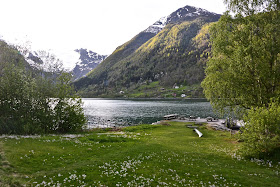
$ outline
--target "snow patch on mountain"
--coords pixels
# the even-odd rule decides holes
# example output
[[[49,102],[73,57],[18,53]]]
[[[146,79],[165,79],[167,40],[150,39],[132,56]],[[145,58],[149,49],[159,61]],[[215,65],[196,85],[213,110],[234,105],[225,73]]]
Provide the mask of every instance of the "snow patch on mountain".
[[[158,33],[166,26],[167,20],[167,16],[165,17],[160,18],[160,20],[159,20],[152,25],[147,28],[144,32],[148,32],[157,34]]]
[[[170,15],[170,20],[169,18],[168,22],[175,22],[179,20],[177,19],[186,18],[191,18],[199,16],[213,16],[218,15],[218,14],[211,12],[210,12],[206,10],[201,8],[197,8],[192,6],[186,6],[182,8],[181,8],[174,12]]]
[[[76,80],[82,77],[86,76],[87,72],[88,73],[96,67],[104,60],[106,59],[107,55],[100,55],[90,50],[84,49],[80,48],[82,49],[76,49],[75,52],[79,53],[80,57],[76,64],[75,68],[72,71],[75,80]]]
[[[174,23],[181,20],[191,18],[189,19],[199,16],[213,16],[219,15],[201,8],[198,8],[190,6],[186,6],[184,7],[179,9],[168,16],[164,17],[163,17],[152,25],[147,28],[144,32],[158,34],[167,24]]]
[[[48,51],[26,51],[20,50],[21,54],[23,55],[25,59],[30,65],[31,66],[39,70],[50,72],[58,71],[63,69],[63,65],[62,61],[58,59],[55,55]]]

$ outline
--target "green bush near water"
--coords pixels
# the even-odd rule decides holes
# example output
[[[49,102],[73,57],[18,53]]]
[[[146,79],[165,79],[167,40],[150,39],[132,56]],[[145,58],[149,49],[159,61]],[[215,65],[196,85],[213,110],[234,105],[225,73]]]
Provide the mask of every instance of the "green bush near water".
[[[240,137],[244,142],[242,149],[243,154],[248,156],[255,157],[271,157],[275,150],[279,155],[280,149],[280,118],[279,114],[280,112],[280,108],[279,104],[275,103],[271,103],[268,107],[257,107],[250,110],[245,118],[246,125],[242,129],[242,133]],[[278,155],[273,155],[276,156]]]
[[[0,134],[33,134],[56,133],[61,133],[74,132],[78,130],[81,130],[86,121],[86,119],[83,113],[81,99],[73,95],[70,83],[71,76],[66,73],[62,73],[57,79],[56,82],[47,85],[48,80],[39,76],[33,77],[31,72],[25,71],[23,67],[17,67],[13,65],[7,65],[2,70],[2,76],[0,80]],[[48,89],[48,93],[44,91]],[[36,80],[38,78],[40,82]]]
[[[24,57],[14,48],[0,41],[0,134],[34,134],[57,133],[67,133],[81,130],[86,121],[86,119],[83,113],[81,99],[75,96],[74,89],[70,86],[71,75],[67,73],[55,66],[50,72],[31,67],[24,59]],[[58,66],[60,64],[54,64]]]
[[[205,71],[206,76],[202,84],[206,98],[210,101],[213,108],[222,113],[226,112],[225,109],[229,109],[242,120],[245,113],[247,124],[244,129],[244,133],[241,137],[245,142],[242,152],[248,156],[263,156],[263,154],[269,154],[274,149],[279,149],[280,144],[279,133],[279,120],[277,116],[279,115],[279,109],[274,105],[270,105],[271,99],[279,105],[280,79],[280,57],[280,42],[279,38],[280,30],[280,5],[279,1],[270,1],[226,0],[225,2],[233,15],[227,12],[210,28],[211,51],[212,55],[208,62]],[[248,110],[250,110],[248,115],[246,115]]]

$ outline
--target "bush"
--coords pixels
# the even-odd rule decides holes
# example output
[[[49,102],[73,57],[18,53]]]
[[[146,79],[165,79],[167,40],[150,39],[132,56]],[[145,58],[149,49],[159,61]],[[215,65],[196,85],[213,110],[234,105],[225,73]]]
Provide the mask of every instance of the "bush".
[[[57,133],[65,133],[74,132],[82,129],[86,121],[83,111],[81,99],[75,96],[73,89],[70,85],[71,76],[67,73],[62,73],[58,76],[51,76],[51,77],[35,75],[30,70],[26,70],[24,66],[16,66],[8,63],[0,68],[0,134],[34,134]]]
[[[37,109],[36,104],[38,99],[34,97],[35,89],[35,85],[33,80],[23,69],[10,64],[6,64],[6,66],[1,70],[0,85],[0,133],[21,133],[24,131],[32,131],[35,129],[31,129],[32,124],[36,123],[36,117],[33,112]]]
[[[248,111],[248,113],[245,117],[244,122],[245,120],[245,125],[242,129],[241,139],[245,141],[244,142],[241,148],[242,153],[246,156],[253,157],[259,157],[263,156],[272,152],[279,147],[280,139],[280,105],[275,103],[271,103],[268,107],[260,107],[254,108]]]
[[[59,133],[61,133],[74,132],[82,129],[84,124],[86,123],[86,119],[83,112],[82,103],[81,99],[75,96],[73,87],[69,84],[71,84],[71,75],[67,73],[62,73],[58,78],[58,80],[56,84],[56,89],[54,89],[58,92],[56,94],[57,98],[53,99],[54,105],[54,125],[53,130]]]
[[[54,118],[55,116],[54,122],[53,120],[54,125],[52,130],[55,132],[62,133],[74,132],[77,131],[82,130],[84,123],[85,125],[86,119],[83,113],[82,104],[81,99],[77,98],[66,98],[64,99],[55,99],[59,101],[58,102],[55,107],[54,110]]]

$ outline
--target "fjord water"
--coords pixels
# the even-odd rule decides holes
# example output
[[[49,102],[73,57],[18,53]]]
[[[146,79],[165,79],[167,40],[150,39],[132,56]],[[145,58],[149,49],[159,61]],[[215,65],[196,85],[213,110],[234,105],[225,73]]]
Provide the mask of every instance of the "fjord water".
[[[214,115],[212,108],[209,102],[204,99],[186,99],[182,100],[152,99],[98,99],[87,98],[83,99],[84,107],[84,111],[89,120],[88,125],[89,128],[96,127],[124,126],[139,124],[149,124],[163,119],[163,116],[170,114],[177,114],[188,117],[188,116],[193,115],[199,117],[215,116]]]

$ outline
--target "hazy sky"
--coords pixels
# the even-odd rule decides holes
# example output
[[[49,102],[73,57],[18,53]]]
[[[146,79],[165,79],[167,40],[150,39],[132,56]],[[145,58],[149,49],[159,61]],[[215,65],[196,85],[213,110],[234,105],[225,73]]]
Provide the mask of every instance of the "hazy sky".
[[[73,50],[80,48],[86,48],[91,50],[100,54],[109,54],[113,52],[115,48],[129,40],[134,36],[148,27],[162,17],[170,14],[180,8],[189,5],[205,9],[213,12],[222,14],[225,10],[225,6],[222,0],[0,0],[0,37],[10,42],[23,44],[30,40],[33,50],[46,50],[50,49],[70,67],[74,65],[77,57]]]

